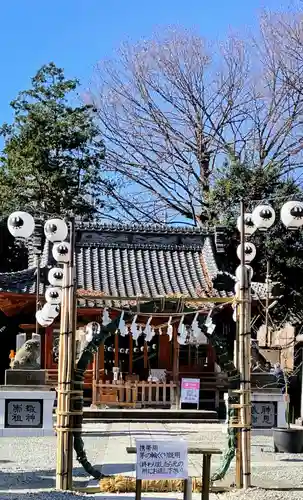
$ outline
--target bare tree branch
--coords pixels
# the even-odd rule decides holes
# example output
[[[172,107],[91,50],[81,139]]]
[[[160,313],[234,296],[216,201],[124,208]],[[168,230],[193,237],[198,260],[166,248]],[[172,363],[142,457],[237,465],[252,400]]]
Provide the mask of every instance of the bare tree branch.
[[[119,186],[112,195],[115,208],[122,217],[155,222],[172,221],[177,217],[199,225],[210,219],[209,198],[212,182],[220,173],[220,169],[226,156],[233,155],[250,161],[256,168],[278,166],[282,176],[300,164],[298,141],[302,127],[302,93],[284,77],[285,70],[277,51],[277,43],[272,35],[268,36],[270,28],[262,19],[260,36],[255,40],[241,41],[234,37],[217,46],[208,44],[198,36],[184,31],[172,30],[136,45],[124,44],[116,60],[98,65],[90,91],[90,100],[94,104],[107,151],[105,169],[120,180]],[[296,50],[293,57],[300,57]]]

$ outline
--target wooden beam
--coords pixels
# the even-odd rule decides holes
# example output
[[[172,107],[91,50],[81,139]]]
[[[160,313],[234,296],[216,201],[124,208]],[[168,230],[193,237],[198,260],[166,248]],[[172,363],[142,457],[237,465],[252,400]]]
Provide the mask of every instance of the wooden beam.
[[[133,340],[132,335],[130,332],[129,339],[129,374],[131,375],[133,371]]]

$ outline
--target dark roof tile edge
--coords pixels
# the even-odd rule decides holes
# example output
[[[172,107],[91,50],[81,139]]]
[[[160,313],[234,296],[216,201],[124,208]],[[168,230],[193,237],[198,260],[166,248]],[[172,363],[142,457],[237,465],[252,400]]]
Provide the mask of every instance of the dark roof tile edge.
[[[98,247],[118,249],[123,247],[124,249],[145,250],[164,250],[193,251],[203,251],[204,244],[187,245],[167,244],[168,245],[163,244],[141,243],[143,244],[137,243],[132,244],[124,242],[114,243],[107,243],[95,241],[96,242],[83,242],[76,242],[76,248],[89,248]]]
[[[101,230],[105,232],[122,232],[151,233],[174,234],[194,234],[201,235],[214,234],[216,228],[200,228],[192,226],[178,226],[174,227],[166,225],[156,224],[114,223],[88,222],[76,221],[76,229],[86,231],[97,230]]]

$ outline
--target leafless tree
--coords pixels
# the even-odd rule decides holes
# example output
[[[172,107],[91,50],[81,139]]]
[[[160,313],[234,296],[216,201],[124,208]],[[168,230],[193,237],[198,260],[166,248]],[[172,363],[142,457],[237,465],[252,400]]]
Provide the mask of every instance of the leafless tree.
[[[282,87],[285,94],[291,99],[290,105],[293,109],[293,113],[301,114],[301,107],[303,99],[303,10],[301,9],[284,13],[265,13],[261,19],[261,31],[264,49],[264,65],[274,68],[278,85]],[[296,156],[303,148],[302,119],[301,115],[293,137],[294,143],[290,145],[289,150],[290,156]],[[291,166],[297,166],[297,161],[292,161]],[[301,166],[301,158],[299,158],[299,165]]]
[[[103,63],[98,66],[90,92],[90,99],[94,103],[107,150],[106,167],[118,181],[120,188],[109,194],[114,199],[117,213],[135,220],[158,222],[186,221],[190,224],[200,225],[209,219],[209,195],[212,183],[219,173],[225,157],[232,155],[263,168],[279,164],[279,173],[285,173],[289,168],[290,150],[297,141],[297,132],[302,116],[302,100],[296,89],[290,90],[280,77],[280,62],[273,58],[263,32],[257,44],[251,49],[252,41],[243,42],[233,36],[220,45],[208,44],[198,36],[185,31],[171,30],[161,35],[135,45],[125,44],[120,51],[116,60]]]

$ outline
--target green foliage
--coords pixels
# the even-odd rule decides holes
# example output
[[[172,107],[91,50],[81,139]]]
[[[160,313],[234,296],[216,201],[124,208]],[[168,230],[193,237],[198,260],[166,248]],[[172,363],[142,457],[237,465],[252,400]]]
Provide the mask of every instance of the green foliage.
[[[102,178],[101,164],[104,157],[104,146],[94,123],[92,107],[86,105],[72,106],[71,102],[79,84],[78,80],[66,78],[63,70],[51,63],[42,67],[32,79],[32,88],[21,92],[11,104],[14,114],[14,119],[12,125],[4,124],[0,132],[4,139],[4,147],[1,160],[0,181],[1,185],[0,198],[0,214],[8,214],[11,210],[22,209],[53,214],[71,214],[89,217],[99,208],[105,206],[104,195],[112,186]]]
[[[239,263],[236,253],[236,249],[239,243],[239,233],[236,227],[236,222],[239,215],[239,199],[244,199],[246,212],[251,212],[261,200],[269,202],[276,212],[276,221],[272,228],[265,233],[256,232],[249,240],[256,245],[257,255],[252,264],[254,271],[254,281],[265,282],[267,259],[270,263],[270,275],[272,280],[280,282],[284,297],[279,301],[279,306],[271,311],[271,315],[278,320],[285,320],[290,318],[290,312],[301,311],[303,306],[303,235],[302,230],[294,231],[287,230],[280,221],[280,208],[288,199],[302,199],[302,189],[291,179],[282,179],[280,170],[278,166],[271,165],[266,168],[259,168],[251,167],[247,164],[241,164],[235,160],[224,165],[213,187],[210,198],[210,207],[213,219],[212,224],[219,223],[226,225],[228,234],[228,245],[225,262],[226,270],[234,274],[235,270]]]

